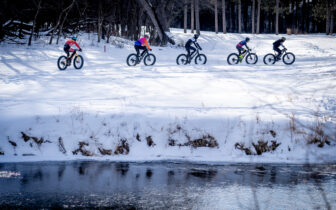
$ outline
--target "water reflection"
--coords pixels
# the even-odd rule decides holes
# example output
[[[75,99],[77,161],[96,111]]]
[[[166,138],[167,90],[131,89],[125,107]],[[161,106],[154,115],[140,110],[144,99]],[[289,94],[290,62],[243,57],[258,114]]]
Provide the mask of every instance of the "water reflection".
[[[93,208],[98,207],[120,207],[141,209],[151,207],[179,209],[201,208],[206,206],[212,209],[227,207],[239,208],[257,204],[261,209],[274,205],[283,208],[297,208],[305,209],[311,207],[336,208],[336,165],[316,165],[312,166],[298,165],[272,165],[264,164],[253,165],[243,164],[216,166],[166,163],[123,163],[82,161],[80,162],[52,162],[30,163],[12,163],[0,164],[0,171],[14,172],[21,175],[8,178],[0,177],[0,206],[18,207],[21,203],[28,207],[44,208],[58,205],[63,208],[69,206]]]

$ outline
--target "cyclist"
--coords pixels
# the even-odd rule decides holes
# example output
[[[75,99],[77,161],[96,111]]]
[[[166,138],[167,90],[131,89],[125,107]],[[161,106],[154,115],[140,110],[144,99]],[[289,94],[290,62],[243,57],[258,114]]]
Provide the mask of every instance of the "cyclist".
[[[74,56],[76,51],[71,47],[74,45],[80,50],[78,51],[82,51],[81,47],[80,47],[76,41],[77,39],[78,38],[74,36],[69,40],[67,40],[64,46],[64,51],[66,52],[67,56],[67,65],[69,66],[73,57]],[[69,56],[71,51],[72,52],[73,52],[71,56],[70,58]]]
[[[243,55],[246,51],[247,50],[242,47],[245,46],[248,50],[250,49],[247,45],[247,44],[250,40],[250,38],[248,37],[246,37],[245,40],[243,40],[236,45],[236,49],[238,50],[239,56],[239,62],[241,62],[243,57]]]
[[[152,50],[149,45],[147,39],[148,41],[149,37],[150,36],[146,35],[145,36],[141,38],[136,41],[135,40],[134,46],[137,53],[137,63],[141,62],[140,61],[139,57],[140,51],[140,49],[143,50],[141,54],[142,57],[143,55],[144,54],[146,50],[148,50],[152,51]]]
[[[279,46],[283,46],[281,47],[285,48],[283,45],[284,41],[285,43],[286,38],[284,37],[282,37],[282,38],[278,40],[273,43],[273,50],[275,50],[278,54],[276,56],[276,60],[280,60],[280,59],[282,52],[279,48]]]
[[[196,48],[200,49],[201,51],[202,49],[198,43],[197,42],[198,37],[199,39],[199,34],[195,34],[193,38],[189,39],[185,45],[185,49],[186,49],[188,54],[187,57],[189,63],[190,61],[191,53],[192,55],[196,50]],[[195,46],[196,47],[191,46],[193,43]],[[192,53],[191,52],[192,49]]]

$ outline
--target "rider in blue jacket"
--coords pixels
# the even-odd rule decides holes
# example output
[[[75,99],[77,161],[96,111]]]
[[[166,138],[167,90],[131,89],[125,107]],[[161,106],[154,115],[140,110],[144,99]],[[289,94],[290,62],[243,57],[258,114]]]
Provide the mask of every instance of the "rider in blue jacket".
[[[240,42],[236,45],[236,47],[238,51],[240,60],[242,59],[242,53],[243,55],[246,51],[243,47],[244,45],[247,49],[251,49],[247,46],[247,44],[250,40],[249,36],[248,38],[247,36],[246,39]]]

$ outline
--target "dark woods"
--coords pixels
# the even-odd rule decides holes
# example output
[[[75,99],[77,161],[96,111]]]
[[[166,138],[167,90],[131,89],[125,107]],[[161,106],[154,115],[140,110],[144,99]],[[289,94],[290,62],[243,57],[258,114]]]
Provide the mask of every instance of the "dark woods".
[[[132,40],[138,39],[140,35],[148,32],[151,36],[151,44],[162,45],[175,42],[167,35],[170,27],[184,28],[185,32],[198,33],[202,30],[221,32],[256,33],[314,33],[323,32],[329,34],[333,33],[334,24],[334,15],[336,8],[336,0],[56,0],[1,0],[0,5],[0,40],[8,39],[22,42],[31,45],[32,39],[41,36],[48,36],[50,44],[58,42],[60,37],[74,35],[80,32],[96,33],[98,42],[110,42],[110,36],[121,37]]]

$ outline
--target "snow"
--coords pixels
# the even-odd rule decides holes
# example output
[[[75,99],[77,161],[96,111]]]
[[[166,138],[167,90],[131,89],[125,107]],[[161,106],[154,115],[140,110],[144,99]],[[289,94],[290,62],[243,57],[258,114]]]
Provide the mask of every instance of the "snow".
[[[185,49],[173,46],[152,48],[157,60],[154,66],[139,65],[135,67],[127,67],[126,62],[127,55],[135,51],[131,41],[115,38],[111,40],[115,45],[103,43],[96,44],[96,36],[87,34],[79,34],[79,43],[83,49],[84,65],[83,70],[75,70],[72,66],[65,71],[59,71],[56,64],[58,57],[63,54],[62,45],[48,45],[48,37],[37,40],[32,47],[12,45],[4,43],[0,44],[0,150],[5,154],[0,156],[0,162],[23,161],[88,159],[122,161],[176,160],[206,162],[273,162],[277,163],[336,162],[335,146],[336,130],[336,102],[335,79],[336,50],[335,37],[322,35],[283,35],[217,34],[210,32],[202,32],[199,42],[208,58],[207,64],[203,66],[192,65],[184,66],[176,66],[176,57]],[[272,52],[272,42],[282,36],[286,37],[285,47],[296,55],[296,62],[291,67],[279,62],[272,66],[265,66],[262,60],[264,55]],[[236,66],[227,65],[226,58],[232,52],[236,52],[235,44],[247,36],[251,38],[250,46],[258,54],[259,60],[256,65],[248,65],[244,62]],[[254,151],[252,144],[261,140],[281,143],[277,150],[259,155],[247,155],[242,151],[234,148],[236,143],[242,143]],[[169,146],[169,139],[174,139],[177,144],[183,144],[190,140],[198,139],[210,134],[218,141],[218,148],[182,146]],[[130,154],[105,156],[100,155],[98,148],[110,149],[114,152],[121,139],[127,139],[130,149]],[[81,140],[90,144],[84,148],[95,154],[92,158],[72,154]],[[170,34],[179,45],[192,36],[178,29],[172,29]],[[25,143],[21,136],[21,132],[51,141],[39,146],[31,140]],[[318,135],[331,142],[321,147],[306,143]],[[59,137],[63,138],[66,154],[61,153],[58,144]],[[150,135],[156,145],[148,147],[146,140]],[[18,145],[14,148],[7,140],[14,141]],[[107,53],[103,52],[106,44]],[[138,134],[141,141],[136,140]],[[274,138],[271,131],[276,133]]]

